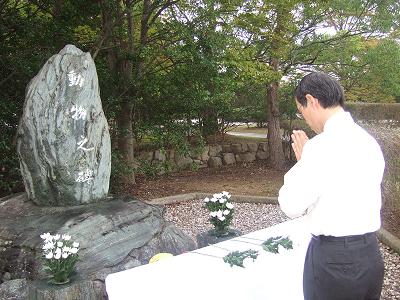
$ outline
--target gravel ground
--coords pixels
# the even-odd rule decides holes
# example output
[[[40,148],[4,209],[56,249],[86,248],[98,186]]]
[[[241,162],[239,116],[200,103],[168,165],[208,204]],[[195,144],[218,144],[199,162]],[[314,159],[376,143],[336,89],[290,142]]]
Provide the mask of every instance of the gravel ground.
[[[245,234],[288,220],[288,219],[276,205],[266,204],[240,203],[235,203],[235,213],[232,227],[241,231]],[[201,200],[195,200],[182,203],[166,205],[165,220],[172,222],[195,240],[196,240],[196,234],[212,228],[208,220],[208,211],[204,208]],[[381,297],[382,300],[393,300],[400,299],[400,255],[389,248],[386,245],[380,244],[382,253],[385,263],[385,273],[383,289]]]

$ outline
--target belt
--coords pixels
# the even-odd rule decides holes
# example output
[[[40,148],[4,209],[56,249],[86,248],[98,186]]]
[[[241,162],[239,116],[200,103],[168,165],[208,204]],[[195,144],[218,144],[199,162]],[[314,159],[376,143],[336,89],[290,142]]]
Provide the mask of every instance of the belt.
[[[312,238],[316,240],[327,242],[352,242],[362,240],[366,240],[376,236],[374,231],[369,233],[366,233],[362,235],[354,235],[337,237],[333,236],[319,235],[312,235]]]

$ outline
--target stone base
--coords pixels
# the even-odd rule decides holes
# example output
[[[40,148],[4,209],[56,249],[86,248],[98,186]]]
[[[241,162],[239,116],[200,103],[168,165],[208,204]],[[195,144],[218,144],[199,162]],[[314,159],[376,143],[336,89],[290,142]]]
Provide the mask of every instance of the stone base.
[[[91,300],[102,299],[103,295],[102,291],[98,288],[94,282],[89,280],[85,280],[78,276],[73,276],[69,283],[63,284],[52,284],[49,279],[36,280],[29,283],[28,292],[28,299],[35,300],[48,300],[52,299],[67,300]]]
[[[227,240],[234,238],[241,235],[243,234],[239,231],[235,229],[229,229],[227,234],[223,236],[217,237],[214,232],[215,232],[214,229],[213,229],[206,232],[204,232],[197,234],[196,238],[197,242],[199,248],[205,247],[209,245],[218,243]]]

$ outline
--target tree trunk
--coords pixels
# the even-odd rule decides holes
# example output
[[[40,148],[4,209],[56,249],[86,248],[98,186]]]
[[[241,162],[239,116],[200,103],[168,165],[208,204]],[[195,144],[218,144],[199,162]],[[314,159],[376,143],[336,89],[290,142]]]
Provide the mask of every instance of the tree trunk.
[[[267,88],[268,126],[268,132],[267,137],[269,148],[269,163],[272,168],[279,170],[283,170],[285,167],[285,159],[283,150],[282,143],[280,128],[280,115],[278,105],[278,92],[279,82],[275,81],[270,84]],[[278,61],[275,57],[271,61],[271,65],[275,71],[278,69]]]
[[[203,137],[206,138],[217,133],[219,128],[218,125],[218,120],[215,113],[214,109],[210,107],[207,107],[202,115],[202,125],[201,129]]]
[[[272,168],[280,170],[285,169],[285,158],[283,150],[280,127],[280,116],[278,104],[278,96],[279,80],[276,80],[267,86],[268,132],[267,136],[270,154],[269,159],[269,163]],[[276,7],[276,25],[273,33],[271,49],[271,55],[269,64],[273,71],[279,74],[279,60],[282,56],[284,52],[286,43],[285,38],[286,25],[290,20],[291,15],[290,13],[291,7],[282,3],[278,3]]]
[[[132,116],[133,104],[130,102],[124,102],[121,106],[121,110],[118,117],[118,149],[122,155],[124,162],[128,167],[132,169],[129,174],[125,175],[121,178],[122,183],[131,184],[135,184],[135,176],[133,171],[134,165],[134,140],[132,132]]]

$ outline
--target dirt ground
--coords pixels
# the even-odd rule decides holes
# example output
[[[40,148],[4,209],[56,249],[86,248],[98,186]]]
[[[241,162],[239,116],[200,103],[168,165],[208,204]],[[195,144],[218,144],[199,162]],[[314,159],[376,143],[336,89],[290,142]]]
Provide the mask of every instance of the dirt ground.
[[[195,192],[215,193],[223,191],[227,191],[232,194],[258,196],[277,196],[279,189],[283,183],[283,176],[286,171],[277,171],[269,169],[265,163],[261,162],[229,166],[224,166],[218,169],[211,169],[207,168],[201,169],[196,172],[192,171],[182,171],[182,172],[159,176],[153,179],[147,179],[142,176],[137,176],[135,185],[125,187],[124,191],[139,199],[146,200],[167,196]],[[400,238],[400,211],[396,211],[386,208],[382,209],[382,219],[383,227],[390,232]]]
[[[147,179],[141,176],[136,177],[137,184],[129,187],[125,187],[125,191],[140,199],[147,200],[160,197],[195,192],[214,193],[223,191],[227,191],[233,194],[241,195],[264,196],[276,196],[283,182],[283,176],[286,171],[275,171],[268,168],[265,163],[256,163],[244,164],[233,166],[226,166],[216,169],[204,168],[197,171],[184,171],[167,175],[163,175],[153,179]]]

